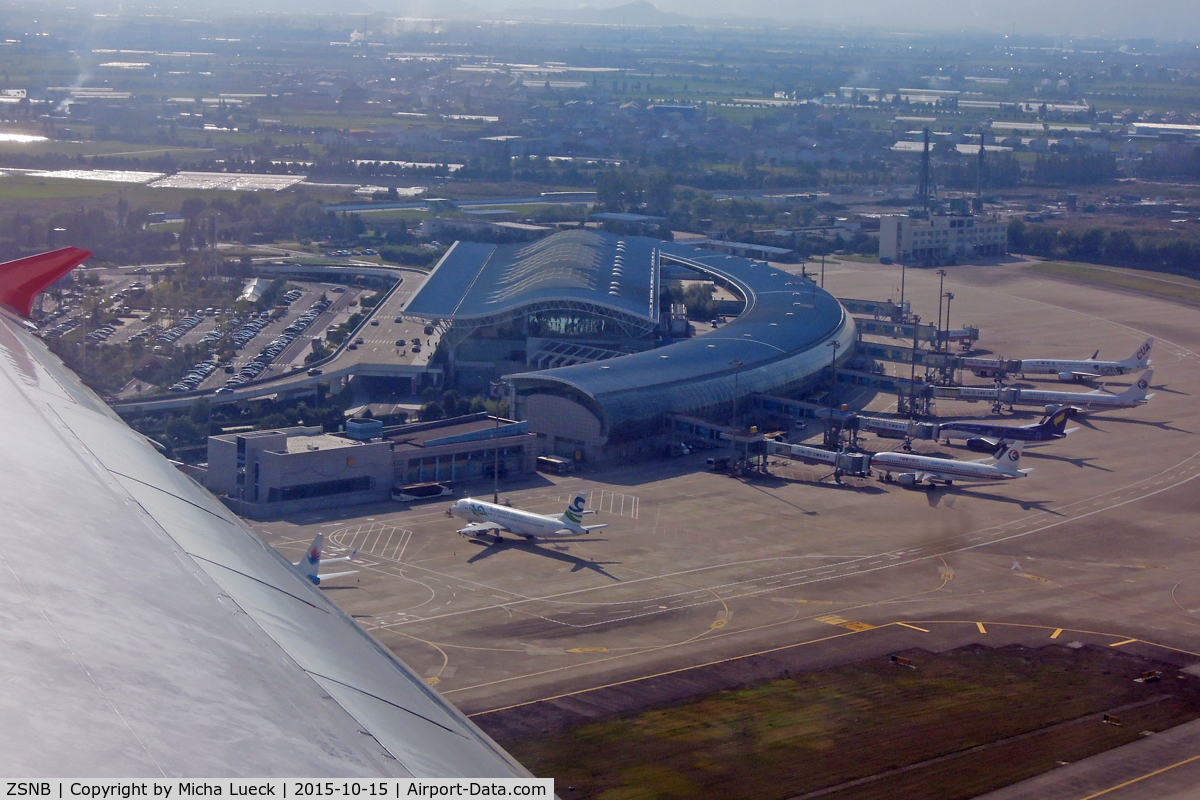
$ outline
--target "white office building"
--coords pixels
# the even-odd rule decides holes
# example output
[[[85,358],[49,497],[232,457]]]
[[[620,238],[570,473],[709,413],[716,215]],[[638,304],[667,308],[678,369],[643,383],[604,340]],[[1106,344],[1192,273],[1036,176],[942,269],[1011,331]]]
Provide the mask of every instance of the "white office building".
[[[880,257],[897,261],[940,264],[980,257],[1001,255],[1007,253],[1007,223],[997,217],[980,217],[961,215],[931,216],[928,220],[901,215],[881,217],[880,240]]]

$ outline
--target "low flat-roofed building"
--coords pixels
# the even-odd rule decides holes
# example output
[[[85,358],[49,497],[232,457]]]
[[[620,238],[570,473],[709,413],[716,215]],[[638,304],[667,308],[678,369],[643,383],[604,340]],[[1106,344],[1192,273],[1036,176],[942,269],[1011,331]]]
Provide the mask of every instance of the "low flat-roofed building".
[[[492,478],[497,460],[496,443],[499,444],[499,473],[501,478],[533,472],[541,447],[539,437],[529,432],[529,422],[500,419],[481,413],[451,420],[403,426],[385,434],[394,449],[394,482],[398,486],[434,481],[445,482],[461,482]]]
[[[939,264],[956,260],[1007,254],[1007,222],[995,217],[980,217],[954,214],[921,219],[900,215],[889,215],[881,218],[880,235],[880,257],[897,261]]]
[[[355,439],[363,433],[324,433],[320,427],[298,427],[212,436],[208,441],[208,468],[205,485],[241,515],[256,518],[297,511],[390,500],[392,488],[432,481],[460,483],[491,478],[497,462],[495,443],[499,443],[500,478],[533,472],[541,447],[541,439],[528,431],[528,423],[494,418],[484,413],[382,429],[378,438]]]
[[[393,469],[390,443],[385,440],[362,442],[337,435],[323,433],[320,427],[296,427],[210,437],[208,443],[209,470],[205,481],[210,490],[236,502],[235,509],[244,514],[243,506],[264,506],[294,507],[298,501],[307,501],[304,506],[318,507],[324,505],[381,500],[389,497]]]

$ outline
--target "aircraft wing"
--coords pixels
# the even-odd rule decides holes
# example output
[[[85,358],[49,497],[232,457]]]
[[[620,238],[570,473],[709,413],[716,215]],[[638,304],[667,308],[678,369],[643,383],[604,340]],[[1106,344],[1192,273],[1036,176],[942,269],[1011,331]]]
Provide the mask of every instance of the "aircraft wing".
[[[317,575],[322,583],[328,580],[351,575],[358,574],[359,570],[352,570],[350,571],[346,571],[327,574],[323,574]]]
[[[172,777],[525,777],[528,772],[335,605],[207,491],[175,468],[62,365],[13,313],[0,310],[0,494],[5,512],[0,534],[0,602],[6,622],[0,626],[0,728],[5,731],[0,773],[45,777],[84,775],[97,778]]]
[[[461,534],[471,535],[477,533],[482,533],[496,531],[510,531],[510,529],[503,525],[495,522],[490,521],[488,522],[482,522],[470,523],[457,531]]]

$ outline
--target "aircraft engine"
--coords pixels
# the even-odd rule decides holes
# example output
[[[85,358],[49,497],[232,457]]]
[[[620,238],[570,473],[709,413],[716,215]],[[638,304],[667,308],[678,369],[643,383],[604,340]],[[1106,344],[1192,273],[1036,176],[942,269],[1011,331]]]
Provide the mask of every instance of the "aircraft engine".
[[[916,473],[900,473],[897,477],[897,483],[902,486],[907,487],[913,487],[916,483]]]
[[[1072,372],[1064,371],[1058,373],[1057,378],[1062,382],[1076,382],[1076,377]]]

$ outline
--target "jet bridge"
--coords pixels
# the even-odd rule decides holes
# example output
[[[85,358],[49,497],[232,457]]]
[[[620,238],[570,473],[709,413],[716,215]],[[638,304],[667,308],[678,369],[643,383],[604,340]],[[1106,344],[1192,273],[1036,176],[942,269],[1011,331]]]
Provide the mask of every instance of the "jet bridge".
[[[846,474],[862,477],[869,475],[871,455],[867,453],[836,452],[800,444],[789,444],[772,440],[766,441],[767,455],[777,455],[810,464],[832,467],[838,475]]]
[[[886,319],[895,322],[902,322],[910,310],[910,303],[906,302],[902,304],[891,300],[881,301],[838,297],[838,300],[849,313],[856,315],[869,315],[874,319]]]

